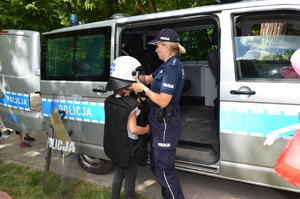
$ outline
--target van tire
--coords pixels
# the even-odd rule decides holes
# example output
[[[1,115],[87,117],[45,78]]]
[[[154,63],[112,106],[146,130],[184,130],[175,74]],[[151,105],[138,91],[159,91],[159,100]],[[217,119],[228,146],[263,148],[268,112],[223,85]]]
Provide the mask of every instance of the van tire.
[[[78,160],[80,165],[85,171],[98,175],[103,175],[108,173],[114,170],[114,164],[110,161],[97,158],[83,154],[80,154]]]

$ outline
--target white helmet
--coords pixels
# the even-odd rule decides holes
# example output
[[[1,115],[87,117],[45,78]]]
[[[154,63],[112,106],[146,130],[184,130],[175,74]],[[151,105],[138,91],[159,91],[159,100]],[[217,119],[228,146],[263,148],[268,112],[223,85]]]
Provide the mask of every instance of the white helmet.
[[[113,90],[117,90],[127,86],[135,82],[138,76],[139,67],[141,67],[141,63],[136,59],[130,56],[120,56],[114,60],[110,68],[110,77],[107,85],[106,86],[106,90],[110,91]]]

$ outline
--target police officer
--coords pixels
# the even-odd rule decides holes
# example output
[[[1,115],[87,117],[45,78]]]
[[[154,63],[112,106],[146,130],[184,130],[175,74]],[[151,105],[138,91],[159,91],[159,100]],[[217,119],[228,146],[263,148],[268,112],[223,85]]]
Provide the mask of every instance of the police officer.
[[[132,84],[131,88],[136,92],[143,92],[151,101],[151,110],[149,114],[149,121],[151,132],[151,155],[150,153],[151,168],[157,180],[161,186],[163,199],[183,199],[184,197],[179,180],[176,174],[175,167],[176,146],[180,138],[181,134],[182,125],[179,113],[179,102],[184,82],[184,71],[182,63],[179,60],[177,54],[185,54],[185,49],[179,43],[179,37],[176,31],[167,28],[161,30],[155,39],[149,42],[148,44],[156,45],[156,52],[158,56],[164,63],[150,75],[144,75],[139,77],[139,82]],[[144,84],[151,84],[151,90]]]

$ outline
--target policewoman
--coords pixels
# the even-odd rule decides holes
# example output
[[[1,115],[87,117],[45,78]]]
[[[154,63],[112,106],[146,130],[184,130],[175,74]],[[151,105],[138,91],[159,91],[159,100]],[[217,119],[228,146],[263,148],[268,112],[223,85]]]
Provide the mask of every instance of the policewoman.
[[[131,85],[131,88],[136,92],[143,92],[151,101],[151,110],[148,117],[151,131],[151,149],[150,160],[151,168],[157,180],[161,186],[162,195],[164,199],[183,199],[184,197],[179,180],[176,174],[175,167],[176,146],[180,138],[182,129],[182,124],[179,113],[179,102],[184,82],[184,71],[182,63],[179,60],[177,54],[185,54],[185,49],[179,44],[179,36],[176,31],[167,28],[161,30],[158,34],[156,38],[147,44],[156,45],[156,52],[158,56],[164,63],[150,75],[140,75],[137,82]],[[151,83],[151,89],[145,86]]]

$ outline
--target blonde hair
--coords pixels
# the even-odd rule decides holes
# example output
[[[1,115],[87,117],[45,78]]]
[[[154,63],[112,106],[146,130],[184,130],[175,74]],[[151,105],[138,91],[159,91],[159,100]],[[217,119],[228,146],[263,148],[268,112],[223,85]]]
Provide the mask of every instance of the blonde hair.
[[[179,43],[177,42],[161,42],[161,44],[166,45],[168,45],[170,48],[172,53],[179,54],[185,54],[186,52],[185,48]]]

